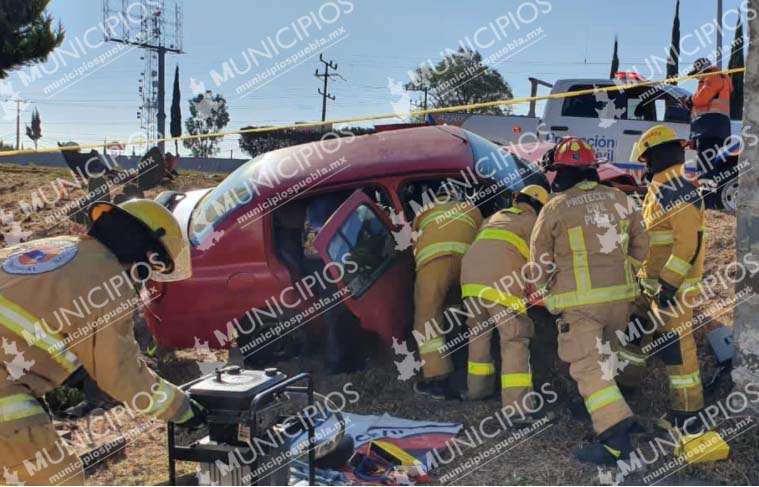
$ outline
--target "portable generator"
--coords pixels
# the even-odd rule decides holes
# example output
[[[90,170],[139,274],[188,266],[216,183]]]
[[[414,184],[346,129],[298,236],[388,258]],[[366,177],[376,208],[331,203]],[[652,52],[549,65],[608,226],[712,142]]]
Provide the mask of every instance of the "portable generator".
[[[314,395],[310,374],[302,373],[289,378],[277,369],[250,370],[235,366],[227,366],[180,387],[207,410],[208,435],[184,445],[179,445],[176,436],[178,425],[168,423],[169,483],[176,486],[176,461],[199,463],[198,485],[289,485],[291,463],[307,453],[290,451],[292,438],[307,433],[307,448],[309,484],[314,485],[315,438],[314,425],[310,417],[313,411]]]

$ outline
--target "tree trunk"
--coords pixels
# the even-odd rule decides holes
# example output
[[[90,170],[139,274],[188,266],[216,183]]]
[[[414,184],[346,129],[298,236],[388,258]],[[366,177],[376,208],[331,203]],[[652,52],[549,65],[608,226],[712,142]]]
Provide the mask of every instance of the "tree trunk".
[[[759,384],[759,293],[759,273],[752,276],[746,278],[736,284],[736,294],[743,290],[751,296],[747,299],[739,301],[734,310],[734,340],[736,348],[736,354],[732,376],[737,390],[743,391],[748,384]],[[759,172],[756,167],[756,161],[759,161],[759,145],[747,137],[745,150],[741,156],[742,168],[739,177],[740,190],[738,196],[736,240],[736,262],[743,263],[755,261],[759,255]],[[755,16],[748,22],[749,42],[748,59],[744,82],[744,98],[743,125],[745,132],[754,135],[759,129],[759,43],[753,41],[759,39],[759,16]],[[759,12],[759,0],[750,0],[748,8]]]

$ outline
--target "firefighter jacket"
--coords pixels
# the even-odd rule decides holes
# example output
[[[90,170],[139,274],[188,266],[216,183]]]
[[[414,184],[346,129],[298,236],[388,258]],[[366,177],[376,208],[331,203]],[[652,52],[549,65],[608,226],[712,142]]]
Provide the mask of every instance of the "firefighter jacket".
[[[139,350],[133,334],[132,314],[140,299],[134,289],[130,274],[108,249],[96,240],[89,237],[56,237],[36,241],[0,250],[0,431],[4,427],[32,426],[49,421],[37,398],[60,385],[79,367],[83,367],[103,391],[138,413],[152,414],[160,419],[181,422],[193,416],[187,396],[174,386],[154,374],[139,358]]]
[[[730,134],[730,99],[733,89],[732,82],[729,76],[722,74],[715,74],[699,78],[697,89],[692,98],[692,116],[691,131],[695,137],[710,137],[727,138]],[[711,66],[708,71],[717,71],[717,67]]]
[[[533,272],[540,272],[534,278],[545,294],[544,302],[548,310],[555,314],[563,310],[588,305],[633,300],[638,292],[633,269],[646,255],[648,248],[648,240],[640,212],[626,195],[619,190],[590,181],[583,181],[554,197],[545,205],[538,218],[530,240],[530,250]]]
[[[525,294],[525,266],[529,259],[529,238],[538,214],[528,203],[517,203],[514,207],[501,210],[490,217],[482,226],[474,241],[464,257],[461,270],[462,297],[477,297],[512,308],[515,312],[526,313]]]
[[[433,259],[447,255],[463,256],[474,239],[482,222],[482,216],[480,210],[469,202],[452,201],[440,204],[436,204],[420,213],[413,221],[413,231],[418,233],[418,237],[414,245],[414,254],[417,270]]]
[[[643,286],[654,294],[658,286],[659,279],[682,291],[695,286],[700,282],[703,270],[704,256],[704,206],[697,187],[691,180],[684,175],[684,168],[681,163],[670,167],[654,175],[643,203],[643,216],[650,239],[650,249],[640,271]]]

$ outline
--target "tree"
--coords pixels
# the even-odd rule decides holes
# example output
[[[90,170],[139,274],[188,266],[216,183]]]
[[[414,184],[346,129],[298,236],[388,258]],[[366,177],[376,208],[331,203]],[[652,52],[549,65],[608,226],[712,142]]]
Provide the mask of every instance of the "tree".
[[[730,74],[733,86],[733,91],[731,96],[730,105],[731,118],[735,120],[740,120],[742,116],[744,97],[744,73],[740,72]],[[742,68],[745,67],[744,48],[743,23],[741,15],[739,14],[736,27],[734,40],[731,46],[731,52],[728,65],[728,69]]]
[[[759,314],[759,275],[747,276],[735,284],[735,295],[748,295],[737,303],[734,310],[734,340],[736,355],[733,365],[732,377],[736,390],[743,392],[747,385],[759,383],[759,322],[756,318]],[[759,172],[751,170],[754,166],[751,162],[759,160],[759,144],[747,144],[740,161],[739,188],[737,199],[736,262],[750,262],[757,257],[754,252],[759,248],[759,228],[756,224],[759,219]],[[748,57],[745,76],[745,100],[743,116],[743,127],[756,129],[759,125],[759,42],[749,42]],[[755,16],[748,23],[749,39],[759,39],[759,17]],[[748,7],[755,10],[759,8],[759,0],[751,0]],[[759,413],[755,405],[753,413]]]
[[[611,63],[610,74],[610,79],[615,79],[616,74],[619,70],[618,44],[618,38],[615,36],[613,51],[613,55]]]
[[[181,98],[179,79],[179,69],[177,64],[175,71],[173,90],[172,102],[170,110],[170,114],[171,118],[170,123],[170,133],[172,138],[176,138],[182,136],[181,113],[181,108],[180,104]],[[178,141],[175,139],[175,151],[178,157]]]
[[[666,78],[672,78],[677,77],[679,73],[680,36],[680,25],[679,14],[680,0],[677,0],[675,16],[673,21],[671,42],[669,54],[667,62],[667,69]],[[677,84],[677,82],[672,82],[672,84]]]
[[[330,133],[326,136],[319,131],[313,129],[309,130],[293,129],[280,130],[269,132],[265,132],[241,134],[239,141],[239,145],[242,150],[252,157],[275,150],[296,145],[317,141],[321,138],[355,136],[371,134],[375,132],[374,128],[358,127],[347,127]],[[258,127],[249,126],[241,128],[243,130],[250,130]]]
[[[34,142],[35,150],[38,148],[38,140],[42,137],[41,124],[41,119],[38,110],[35,108],[31,115],[31,125],[26,125],[26,135]]]
[[[201,93],[189,100],[190,116],[185,123],[188,134],[193,135],[201,135],[219,132],[228,124],[230,119],[225,98],[219,94],[215,95],[208,89],[205,93]],[[209,157],[219,152],[218,146],[221,140],[220,136],[209,136],[184,140],[183,145],[190,150],[194,157]]]
[[[511,88],[498,71],[483,64],[481,55],[477,51],[462,48],[448,55],[433,68],[425,66],[415,69],[413,84],[418,85],[428,85],[431,100],[430,108],[438,108],[509,99],[513,99],[513,93]],[[510,107],[500,107],[496,106],[472,111],[478,113],[487,113],[501,115],[511,113]]]
[[[45,61],[50,53],[63,42],[64,32],[60,24],[56,29],[52,29],[52,18],[44,13],[50,0],[0,0],[0,79],[5,78],[10,70],[19,67],[41,61]]]

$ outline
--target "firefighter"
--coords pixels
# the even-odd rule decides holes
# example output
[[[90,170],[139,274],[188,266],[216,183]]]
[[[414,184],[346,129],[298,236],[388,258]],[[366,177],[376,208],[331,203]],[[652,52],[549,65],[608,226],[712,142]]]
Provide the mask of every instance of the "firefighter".
[[[733,89],[732,82],[729,76],[719,73],[720,69],[712,64],[709,59],[701,58],[696,61],[688,75],[716,73],[698,78],[697,90],[692,97],[686,99],[684,104],[691,109],[691,139],[693,147],[698,152],[699,169],[706,176],[715,173],[714,158],[731,134],[730,111],[730,99]]]
[[[437,399],[443,399],[454,395],[447,378],[453,371],[452,362],[445,349],[446,340],[443,310],[448,297],[454,292],[459,299],[459,282],[462,258],[473,241],[482,222],[481,211],[449,184],[442,183],[439,187],[433,201],[423,207],[421,212],[414,218],[413,229],[419,236],[414,245],[414,255],[416,266],[416,275],[414,295],[414,334],[423,364],[423,379],[415,384],[415,392]]]
[[[685,173],[684,166],[686,141],[680,139],[672,129],[663,125],[657,125],[645,132],[632,150],[632,160],[646,163],[648,176],[651,180],[643,205],[643,218],[650,237],[650,248],[639,274],[643,294],[637,299],[631,326],[639,326],[646,323],[642,330],[656,330],[652,337],[653,349],[665,364],[669,380],[671,408],[667,418],[673,426],[682,427],[703,408],[703,391],[698,364],[696,344],[692,331],[693,297],[697,295],[703,271],[705,242],[704,205],[697,186]],[[633,345],[642,345],[645,333],[631,330],[630,336],[634,337]],[[641,367],[645,366],[645,355],[638,350],[643,361]]]
[[[647,252],[648,240],[639,211],[628,197],[617,189],[599,184],[596,154],[586,142],[576,137],[568,137],[561,140],[556,147],[548,169],[556,171],[552,186],[553,196],[540,213],[530,240],[531,260],[539,274],[534,280],[544,294],[544,304],[551,313],[560,315],[557,320],[559,357],[569,364],[570,374],[577,383],[599,440],[576,450],[578,460],[599,464],[613,464],[619,459],[628,458],[631,450],[630,432],[635,426],[631,411],[614,380],[615,370],[609,370],[605,347],[613,348],[616,330],[626,330],[630,306],[638,291],[631,262],[643,260]]]
[[[525,295],[528,287],[524,273],[529,259],[529,238],[538,214],[548,199],[547,189],[539,185],[528,185],[515,194],[513,206],[495,213],[482,226],[475,240],[463,258],[461,276],[462,296],[465,300],[465,308],[473,315],[467,322],[469,329],[467,395],[469,399],[482,399],[490,396],[493,392],[496,376],[495,366],[491,353],[491,338],[494,328],[498,329],[501,347],[501,398],[504,406],[511,405],[520,411],[533,409],[522,405],[532,388],[532,378],[529,360],[529,344],[534,332],[532,322],[527,315]]]
[[[174,386],[154,374],[140,359],[131,319],[133,309],[139,298],[134,288],[134,282],[181,280],[191,276],[189,245],[183,238],[178,224],[169,211],[154,201],[135,199],[118,206],[103,202],[92,205],[88,210],[92,223],[89,235],[47,238],[0,250],[0,429],[0,463],[5,477],[31,484],[84,484],[84,473],[79,457],[60,441],[42,401],[44,395],[74,376],[89,374],[103,391],[126,405],[130,410],[193,427],[204,424],[204,409]]]

